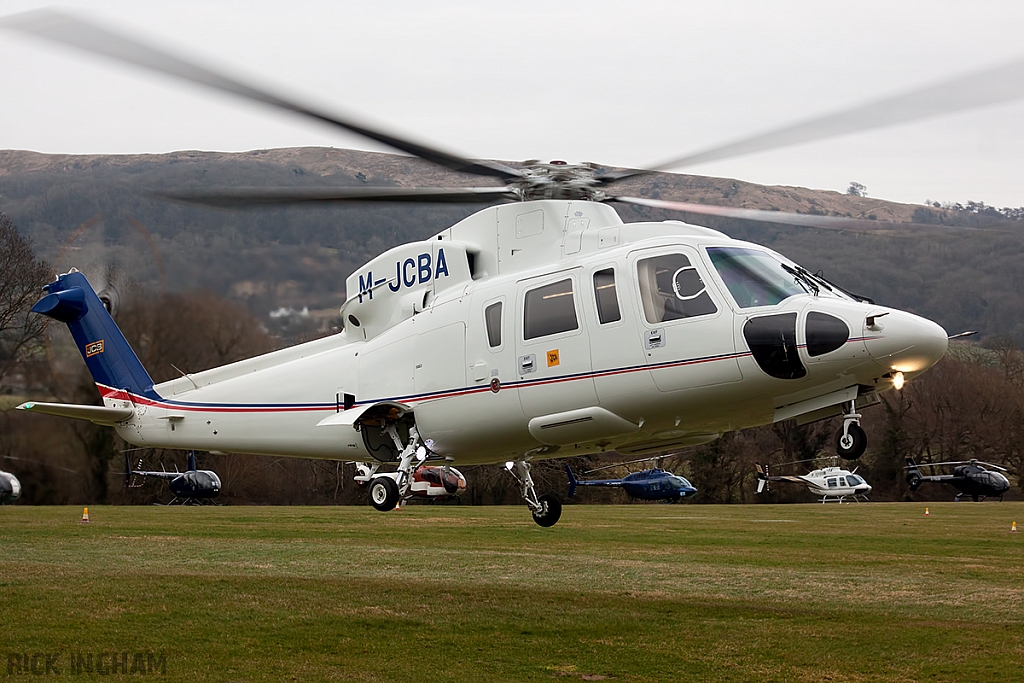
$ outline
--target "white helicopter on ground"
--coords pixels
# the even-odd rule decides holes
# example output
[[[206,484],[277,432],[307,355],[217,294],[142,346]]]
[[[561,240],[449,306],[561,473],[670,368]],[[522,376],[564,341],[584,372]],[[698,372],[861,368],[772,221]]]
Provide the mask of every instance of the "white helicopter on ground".
[[[841,467],[833,466],[816,469],[805,475],[769,475],[769,465],[756,464],[758,481],[757,494],[770,489],[770,482],[786,482],[806,485],[808,489],[813,495],[820,496],[823,504],[833,499],[841,504],[848,498],[856,502],[867,501],[872,488],[863,478],[855,474],[856,468],[852,471]],[[785,465],[808,461],[796,461]]]
[[[863,221],[702,205],[614,195],[615,182],[651,171],[616,171],[556,162],[516,165],[470,160],[286,100],[87,22],[48,10],[2,18],[0,25],[240,95],[352,131],[448,168],[498,179],[501,186],[461,188],[249,188],[176,193],[173,198],[217,206],[352,201],[516,202],[488,207],[425,241],[394,247],[348,277],[342,315],[346,329],[333,336],[155,385],[84,276],[75,270],[59,276],[33,310],[67,324],[103,398],[103,406],[24,403],[20,409],[111,424],[125,441],[144,446],[386,463],[396,470],[370,477],[371,499],[379,510],[391,509],[411,494],[415,470],[428,461],[442,467],[505,462],[538,524],[551,527],[562,513],[558,497],[537,492],[529,470],[531,461],[613,451],[640,456],[712,441],[727,431],[795,418],[805,422],[843,414],[836,451],[848,459],[858,458],[867,446],[857,407],[929,369],[947,351],[947,333],[934,322],[857,297],[767,248],[704,227],[673,221],[625,224],[608,202],[815,227],[860,227]],[[654,171],[763,150],[1018,97],[1020,88],[1000,88],[1006,66],[661,164]]]
[[[21,496],[21,486],[20,482],[14,474],[3,471],[0,471],[0,505],[14,502]]]

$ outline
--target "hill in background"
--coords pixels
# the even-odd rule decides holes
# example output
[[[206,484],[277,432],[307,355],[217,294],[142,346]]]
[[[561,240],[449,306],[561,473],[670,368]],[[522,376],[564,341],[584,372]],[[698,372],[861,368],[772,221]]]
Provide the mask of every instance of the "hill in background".
[[[479,206],[391,204],[218,211],[155,200],[147,193],[188,188],[247,186],[459,186],[483,184],[478,177],[454,173],[410,157],[329,148],[290,148],[237,153],[185,152],[157,155],[49,155],[20,151],[0,151],[0,207],[30,239],[38,255],[62,271],[74,266],[86,271],[108,270],[151,289],[185,290],[205,288],[243,303],[271,326],[271,311],[308,309],[329,319],[344,300],[344,280],[355,268],[391,246],[428,237],[478,210]],[[772,247],[849,290],[936,320],[952,333],[967,329],[1024,340],[1024,222],[977,210],[962,211],[897,203],[805,188],[764,186],[721,178],[661,173],[625,181],[616,190],[637,196],[866,219],[864,229],[842,231],[810,229],[686,215],[632,206],[616,206],[625,222],[681,218]],[[891,221],[908,226],[873,225],[869,221]]]

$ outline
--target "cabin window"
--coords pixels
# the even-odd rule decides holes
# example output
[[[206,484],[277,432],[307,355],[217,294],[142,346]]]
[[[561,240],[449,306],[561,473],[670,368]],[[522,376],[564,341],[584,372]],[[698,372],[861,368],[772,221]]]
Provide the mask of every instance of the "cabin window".
[[[839,486],[842,487],[846,487],[847,485],[845,477],[839,477]]]
[[[837,479],[835,478],[831,478],[827,479],[827,485],[830,489],[837,486]]]
[[[646,319],[651,324],[680,319],[713,314],[717,312],[717,308],[712,300],[700,275],[687,256],[680,254],[668,254],[638,261],[637,265],[642,302]]]
[[[501,336],[502,308],[502,302],[498,301],[490,305],[485,308],[485,319],[489,348],[497,348],[502,344]]]
[[[603,324],[620,321],[621,317],[617,296],[614,269],[609,268],[594,272],[594,281],[595,297],[599,322]]]
[[[563,280],[528,291],[525,296],[524,317],[524,336],[526,340],[578,329],[578,324],[573,295],[572,280],[567,278]]]
[[[794,276],[783,269],[783,263],[766,252],[749,248],[715,247],[707,249],[708,254],[727,288],[739,307],[744,308],[775,305],[791,296],[806,293],[805,289],[795,281]]]

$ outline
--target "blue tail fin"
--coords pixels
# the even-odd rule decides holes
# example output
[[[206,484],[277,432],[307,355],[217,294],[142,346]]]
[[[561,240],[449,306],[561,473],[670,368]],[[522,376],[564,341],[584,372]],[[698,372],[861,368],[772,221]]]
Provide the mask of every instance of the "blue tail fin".
[[[115,390],[122,390],[138,395],[156,398],[152,388],[154,383],[87,280],[79,271],[73,269],[44,288],[48,293],[30,310],[66,323],[96,383]]]
[[[578,482],[573,473],[569,465],[566,465],[566,470],[568,475],[569,481],[569,485],[568,498],[572,498],[575,492]]]

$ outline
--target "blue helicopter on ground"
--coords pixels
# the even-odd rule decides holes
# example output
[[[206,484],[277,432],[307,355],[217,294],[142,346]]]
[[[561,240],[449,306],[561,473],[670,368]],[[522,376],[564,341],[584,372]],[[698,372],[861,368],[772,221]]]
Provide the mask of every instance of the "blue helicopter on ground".
[[[627,495],[634,499],[676,502],[696,494],[697,490],[687,479],[658,467],[628,474],[620,479],[590,480],[580,480],[576,478],[570,466],[566,465],[569,482],[568,498],[572,498],[578,486],[592,486],[615,487],[623,489]],[[625,463],[619,463],[589,470],[585,474],[638,462],[650,461],[652,457]]]
[[[142,486],[141,482],[135,483],[134,476],[151,477],[168,480],[168,485],[174,497],[168,505],[200,505],[210,503],[217,505],[213,499],[219,495],[221,488],[221,481],[217,474],[210,470],[197,470],[195,452],[189,450],[187,468],[185,472],[176,471],[146,471],[139,469],[131,469],[128,454],[125,454],[125,488],[137,488]]]

